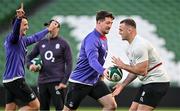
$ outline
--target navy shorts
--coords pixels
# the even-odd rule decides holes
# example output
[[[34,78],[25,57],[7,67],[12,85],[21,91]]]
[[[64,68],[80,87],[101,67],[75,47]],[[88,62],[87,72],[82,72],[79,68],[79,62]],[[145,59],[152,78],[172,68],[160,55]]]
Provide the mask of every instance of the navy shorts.
[[[32,89],[27,85],[24,78],[19,78],[21,79],[18,79],[14,81],[6,83],[3,83],[3,84],[5,88],[5,94],[6,104],[13,102],[21,101],[20,102],[20,103],[27,104],[32,101],[36,99],[36,96]]]
[[[95,85],[91,86],[82,84],[69,82],[68,86],[67,93],[65,100],[65,106],[71,109],[72,110],[74,110],[78,108],[80,103],[81,103],[81,102],[87,95],[95,99],[96,100],[97,100],[102,97],[111,93],[111,92],[108,88],[103,81],[98,81]]]
[[[159,103],[163,97],[164,97],[168,90],[169,86],[170,83],[168,82],[164,83],[151,83],[144,85],[141,86],[134,100],[136,102],[140,104],[144,104],[155,108]]]

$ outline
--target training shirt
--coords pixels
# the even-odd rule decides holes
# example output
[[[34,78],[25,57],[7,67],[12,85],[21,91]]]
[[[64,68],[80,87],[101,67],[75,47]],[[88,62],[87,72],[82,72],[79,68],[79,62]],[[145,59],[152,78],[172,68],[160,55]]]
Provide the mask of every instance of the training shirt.
[[[23,19],[16,19],[13,27],[13,31],[5,38],[4,45],[6,57],[6,62],[5,71],[3,75],[3,83],[5,83],[13,81],[19,78],[24,78],[25,72],[25,67],[24,69],[25,61],[25,57],[27,52],[27,48],[26,47],[38,41],[44,37],[49,32],[48,29],[45,29],[31,36],[27,37],[22,37],[19,35],[20,31],[20,27],[21,21]]]
[[[84,40],[83,40],[81,45],[79,57],[75,68],[73,72],[71,73],[69,81],[72,82],[84,84],[91,85],[95,84],[99,78],[99,76],[103,74],[103,72],[105,69],[103,67],[107,53],[108,50],[107,41],[106,37],[102,36],[95,28],[94,31],[93,31],[86,36]]]
[[[29,67],[31,63],[30,61],[39,55],[42,60],[43,63],[42,68],[39,73],[38,79],[38,83],[40,84],[54,82],[61,82],[65,84],[69,78],[69,76],[72,70],[72,55],[70,47],[66,40],[65,40],[61,37],[57,37],[53,38],[46,38],[37,43],[32,51],[27,57],[27,66]]]
[[[160,63],[162,62],[162,61],[156,50],[152,45],[151,43],[137,35],[129,46],[127,53],[127,55],[130,61],[130,65],[134,65],[148,60],[148,70]],[[138,75],[139,80],[142,81],[143,84],[153,83],[160,82],[169,82],[169,77],[168,77],[166,72],[163,67],[163,63],[162,65],[158,66],[150,71],[149,71],[147,75],[145,76]]]

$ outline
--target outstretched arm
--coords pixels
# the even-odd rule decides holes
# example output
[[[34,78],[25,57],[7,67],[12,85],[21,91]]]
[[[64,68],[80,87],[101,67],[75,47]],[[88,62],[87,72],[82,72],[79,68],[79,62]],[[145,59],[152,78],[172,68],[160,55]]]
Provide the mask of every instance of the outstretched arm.
[[[119,58],[117,58],[113,56],[112,58],[112,62],[116,65],[121,69],[123,69],[131,73],[138,75],[146,76],[147,74],[148,64],[148,60],[144,61],[140,63],[138,63],[134,65],[130,65],[123,63],[121,59]]]
[[[17,10],[16,11],[16,17],[14,19],[13,28],[12,35],[10,37],[10,41],[13,43],[17,43],[19,39],[20,34],[20,30],[22,17],[23,17],[25,13],[23,9],[23,4],[21,4],[21,8]]]
[[[30,36],[25,38],[26,40],[26,42],[27,46],[39,41],[47,35],[49,31],[50,33],[52,31],[59,26],[58,25],[57,23],[51,23],[47,28]]]
[[[137,76],[133,74],[129,73],[125,80],[121,83],[119,83],[114,87],[115,89],[112,94],[113,96],[117,96],[120,92],[121,94],[121,92],[127,85],[128,87],[128,83],[129,84],[134,80],[138,77]]]

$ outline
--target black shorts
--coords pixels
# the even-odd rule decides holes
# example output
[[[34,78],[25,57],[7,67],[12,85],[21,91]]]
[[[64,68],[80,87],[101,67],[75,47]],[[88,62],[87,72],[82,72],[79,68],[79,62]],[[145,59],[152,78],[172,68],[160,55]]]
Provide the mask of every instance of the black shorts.
[[[134,100],[136,102],[140,104],[144,104],[155,108],[159,103],[162,98],[164,97],[168,90],[169,86],[170,83],[168,82],[164,83],[151,83],[144,85],[141,86]]]
[[[38,91],[40,103],[40,110],[49,110],[50,108],[50,104],[52,99],[53,106],[54,105],[56,110],[62,110],[64,105],[65,93],[65,89],[58,89],[57,86],[58,86],[60,82],[52,82],[54,83],[49,83],[39,84]]]
[[[5,88],[5,94],[6,104],[13,102],[21,101],[19,102],[24,104],[23,105],[27,104],[32,101],[36,99],[36,96],[32,89],[27,85],[24,78],[19,78],[21,79],[18,79],[12,82],[4,83],[3,84]]]
[[[108,88],[103,81],[99,81],[93,86],[92,86],[76,83],[69,82],[68,86],[67,93],[65,100],[65,106],[71,109],[72,110],[74,110],[78,108],[81,101],[88,95],[96,100],[97,100],[102,97],[111,93],[111,92]]]

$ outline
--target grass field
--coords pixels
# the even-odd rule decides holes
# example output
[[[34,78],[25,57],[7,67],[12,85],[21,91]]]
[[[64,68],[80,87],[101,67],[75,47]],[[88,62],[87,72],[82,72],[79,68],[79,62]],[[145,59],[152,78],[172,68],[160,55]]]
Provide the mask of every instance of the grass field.
[[[101,109],[99,108],[86,107],[86,109],[84,106],[83,108],[79,108],[78,111],[101,111]],[[156,108],[158,109],[154,110],[155,111],[180,111],[180,108]],[[128,111],[128,108],[123,108],[125,107],[121,108],[120,107],[115,111]]]
[[[91,107],[81,107],[76,111],[101,111],[101,108]],[[155,110],[153,111],[180,111],[180,107],[178,108],[158,108]],[[120,107],[115,111],[128,111],[128,108],[123,108],[125,107],[120,108]],[[0,107],[0,111],[4,111],[4,108],[2,107]],[[51,108],[51,111],[55,111],[55,109],[53,108]]]

